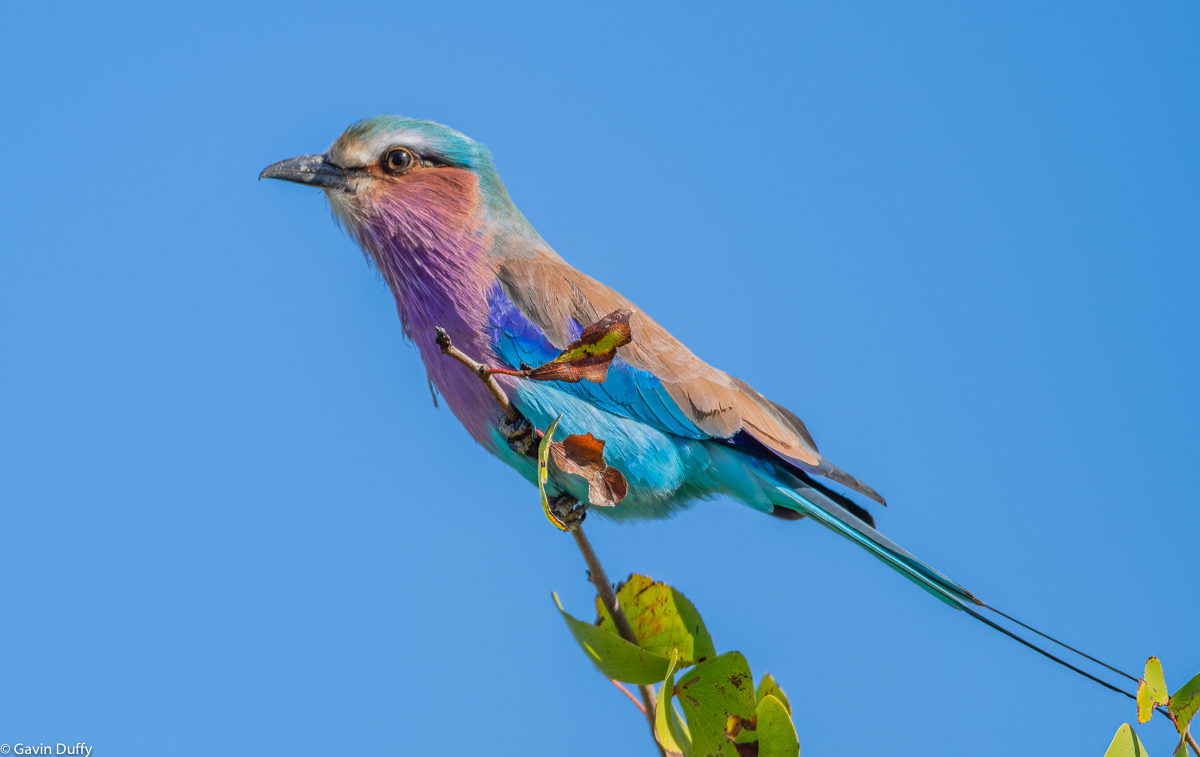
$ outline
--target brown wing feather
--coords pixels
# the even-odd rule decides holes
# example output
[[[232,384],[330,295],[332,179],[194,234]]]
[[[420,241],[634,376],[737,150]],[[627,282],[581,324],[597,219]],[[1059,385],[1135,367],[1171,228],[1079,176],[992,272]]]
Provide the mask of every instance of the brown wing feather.
[[[823,461],[808,431],[798,417],[754,391],[748,384],[706,364],[652,319],[615,291],[574,269],[556,257],[547,255],[504,261],[496,274],[509,299],[542,330],[554,346],[562,349],[571,339],[565,328],[572,320],[584,326],[619,308],[632,308],[633,343],[620,348],[618,354],[632,366],[654,373],[689,419],[700,429],[716,438],[728,438],[744,429],[764,445],[784,456],[823,469],[833,467]]]

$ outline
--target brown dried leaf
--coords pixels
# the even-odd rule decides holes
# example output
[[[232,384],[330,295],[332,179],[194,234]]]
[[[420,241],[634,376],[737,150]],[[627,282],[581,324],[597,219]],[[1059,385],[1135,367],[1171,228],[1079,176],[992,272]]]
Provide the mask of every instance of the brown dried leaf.
[[[589,434],[569,436],[561,442],[552,444],[550,448],[550,458],[560,471],[579,476],[586,480],[589,488],[588,501],[595,506],[615,506],[627,495],[627,483],[620,471],[606,464],[603,455],[605,442]]]
[[[632,332],[629,323],[632,311],[628,309],[620,309],[610,313],[583,330],[579,339],[571,343],[552,361],[530,371],[527,375],[530,379],[541,381],[560,381],[575,383],[584,380],[601,384],[606,379],[609,366],[616,355],[616,349],[632,342]]]

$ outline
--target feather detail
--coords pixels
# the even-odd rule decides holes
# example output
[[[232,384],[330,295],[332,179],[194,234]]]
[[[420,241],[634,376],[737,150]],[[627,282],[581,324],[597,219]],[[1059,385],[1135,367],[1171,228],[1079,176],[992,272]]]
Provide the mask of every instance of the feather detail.
[[[494,446],[492,427],[499,411],[479,379],[444,358],[434,340],[435,329],[442,326],[464,351],[485,362],[493,360],[485,334],[488,306],[486,292],[492,278],[486,267],[484,251],[492,244],[483,221],[476,176],[468,170],[444,168],[417,172],[405,180],[404,192],[391,192],[366,205],[367,210],[344,219],[347,227],[392,290],[405,336],[418,347],[431,380],[457,418],[479,443]]]
[[[526,354],[554,355],[576,336],[570,330],[572,325],[589,324],[610,311],[625,308],[632,309],[633,342],[619,349],[614,368],[658,380],[634,379],[635,391],[620,386],[608,387],[609,400],[598,399],[612,411],[657,425],[662,430],[697,438],[730,439],[744,431],[772,453],[814,475],[826,475],[882,504],[884,499],[870,487],[824,460],[804,423],[794,413],[764,397],[745,382],[708,365],[626,299],[604,285],[570,267],[555,255],[547,253],[499,261],[496,274],[510,320],[527,320],[516,329],[537,348],[526,348]]]

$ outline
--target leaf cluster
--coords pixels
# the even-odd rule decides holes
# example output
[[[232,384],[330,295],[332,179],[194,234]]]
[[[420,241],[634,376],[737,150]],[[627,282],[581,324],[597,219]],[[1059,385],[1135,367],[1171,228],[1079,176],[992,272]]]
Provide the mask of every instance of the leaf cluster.
[[[1157,657],[1152,656],[1146,662],[1143,677],[1139,679],[1136,695],[1138,723],[1148,723],[1156,709],[1165,714],[1171,721],[1180,735],[1180,740],[1173,753],[1173,757],[1186,757],[1190,738],[1190,722],[1200,709],[1200,674],[1196,675],[1173,694],[1169,696],[1161,663]],[[1146,750],[1130,724],[1123,724],[1116,733],[1104,757],[1147,757]],[[1195,752],[1195,742],[1191,741],[1192,748]]]
[[[635,573],[617,589],[617,599],[639,642],[635,645],[619,637],[612,616],[597,597],[595,623],[582,622],[564,611],[556,593],[553,597],[573,637],[599,672],[611,680],[641,685],[660,684],[654,715],[654,735],[665,753],[677,757],[798,757],[799,747],[788,699],[771,675],[764,675],[756,688],[745,656],[733,650],[719,655],[696,607],[676,588]]]

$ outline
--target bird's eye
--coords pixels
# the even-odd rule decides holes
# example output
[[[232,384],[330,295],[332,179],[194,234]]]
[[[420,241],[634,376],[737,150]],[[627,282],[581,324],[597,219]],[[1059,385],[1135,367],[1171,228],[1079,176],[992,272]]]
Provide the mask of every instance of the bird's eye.
[[[418,162],[415,155],[409,150],[401,147],[390,149],[385,155],[382,162],[385,169],[394,174],[399,174],[404,172],[415,166]]]

